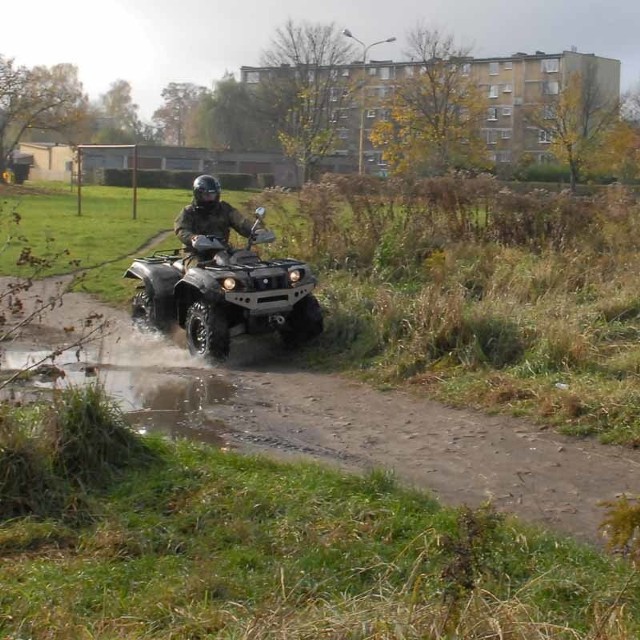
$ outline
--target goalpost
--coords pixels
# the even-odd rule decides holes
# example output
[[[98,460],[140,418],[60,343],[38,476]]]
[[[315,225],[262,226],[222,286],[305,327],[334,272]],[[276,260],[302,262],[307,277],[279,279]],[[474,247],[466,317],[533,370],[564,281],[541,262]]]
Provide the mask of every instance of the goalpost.
[[[132,184],[133,193],[132,204],[132,217],[135,221],[137,217],[137,181],[138,159],[138,144],[116,144],[112,145],[106,144],[81,144],[77,146],[78,151],[77,184],[77,192],[78,196],[77,203],[77,214],[79,217],[82,213],[82,162],[84,150],[95,149],[133,149]]]

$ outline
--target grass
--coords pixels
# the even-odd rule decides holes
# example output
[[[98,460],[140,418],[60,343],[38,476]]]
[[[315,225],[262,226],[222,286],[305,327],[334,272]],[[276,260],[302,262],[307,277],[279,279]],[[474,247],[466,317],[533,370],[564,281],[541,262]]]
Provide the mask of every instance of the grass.
[[[0,635],[10,638],[161,638],[240,637],[449,638],[631,638],[640,631],[640,579],[629,562],[608,558],[587,547],[535,530],[485,507],[446,509],[424,493],[398,487],[390,474],[377,470],[362,478],[309,464],[284,464],[257,457],[243,456],[184,441],[171,444],[130,434],[141,451],[153,452],[153,463],[127,467],[104,482],[86,483],[67,469],[58,478],[68,484],[67,505],[75,504],[76,512],[49,513],[8,519],[0,527]],[[58,419],[76,432],[83,420],[67,409]],[[85,443],[99,442],[106,425],[97,423]],[[86,394],[83,403],[96,410],[96,396],[110,410],[105,396]],[[63,404],[78,405],[78,392],[70,390]],[[119,424],[118,416],[111,414],[110,424]],[[95,466],[87,459],[84,469]]]

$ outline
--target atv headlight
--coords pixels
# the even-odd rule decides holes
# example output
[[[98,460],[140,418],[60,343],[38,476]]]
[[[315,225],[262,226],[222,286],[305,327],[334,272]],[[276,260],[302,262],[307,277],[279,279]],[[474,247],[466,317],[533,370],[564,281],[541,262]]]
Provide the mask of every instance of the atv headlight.
[[[300,281],[301,277],[301,273],[299,269],[294,269],[289,272],[288,276],[291,284],[295,284]]]
[[[225,291],[231,291],[236,288],[236,284],[237,284],[235,279],[231,277],[226,277],[222,282],[222,286]]]

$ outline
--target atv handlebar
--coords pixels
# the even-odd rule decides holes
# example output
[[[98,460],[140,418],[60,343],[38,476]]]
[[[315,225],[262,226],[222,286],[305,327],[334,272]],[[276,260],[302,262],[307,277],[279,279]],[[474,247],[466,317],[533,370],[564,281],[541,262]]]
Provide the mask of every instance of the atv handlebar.
[[[274,232],[260,227],[267,210],[263,207],[258,207],[255,212],[256,219],[251,229],[247,244],[247,249],[250,249],[253,244],[259,244],[272,242],[276,239]],[[197,252],[231,250],[231,248],[225,239],[210,235],[198,235],[196,239],[192,244],[193,249]]]

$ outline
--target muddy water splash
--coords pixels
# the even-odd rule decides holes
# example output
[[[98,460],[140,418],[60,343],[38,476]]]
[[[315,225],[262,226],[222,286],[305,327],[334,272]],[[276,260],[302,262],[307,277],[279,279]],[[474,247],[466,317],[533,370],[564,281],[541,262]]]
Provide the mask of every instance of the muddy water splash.
[[[51,351],[41,350],[17,342],[4,346],[0,359],[0,368],[4,370],[22,370],[42,361],[42,366],[35,367],[28,386],[20,389],[14,387],[0,396],[0,400],[9,398],[19,401],[25,401],[46,390],[81,386],[98,381],[126,414],[131,424],[141,432],[158,432],[172,438],[184,437],[221,446],[229,445],[224,434],[229,431],[224,421],[215,418],[214,405],[227,403],[234,396],[235,388],[223,379],[216,369],[189,355],[184,348],[175,345],[158,335],[141,333],[133,330],[105,337],[100,342],[66,350],[51,358]]]

